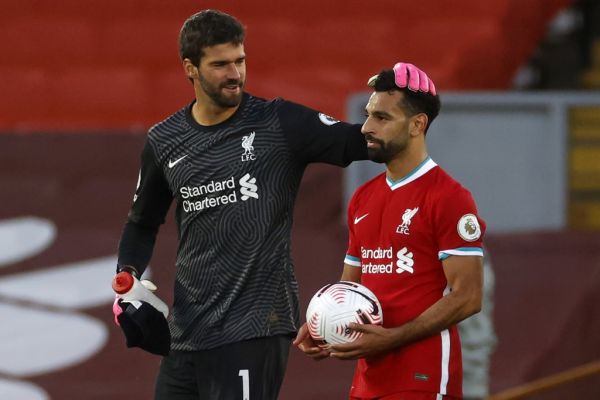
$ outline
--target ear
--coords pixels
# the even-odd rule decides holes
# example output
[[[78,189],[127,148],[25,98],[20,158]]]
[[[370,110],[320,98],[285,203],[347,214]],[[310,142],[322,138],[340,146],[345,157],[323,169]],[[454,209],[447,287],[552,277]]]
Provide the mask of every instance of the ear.
[[[185,73],[187,77],[191,80],[198,78],[198,67],[195,66],[189,58],[185,58],[182,62],[183,68]]]
[[[409,133],[413,136],[417,136],[420,134],[424,134],[428,123],[428,116],[424,113],[419,113],[411,117],[410,128]]]

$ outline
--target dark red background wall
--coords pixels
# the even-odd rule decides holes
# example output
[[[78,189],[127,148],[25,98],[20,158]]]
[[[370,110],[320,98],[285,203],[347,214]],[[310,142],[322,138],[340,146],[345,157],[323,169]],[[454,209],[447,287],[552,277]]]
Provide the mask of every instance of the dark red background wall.
[[[100,129],[143,130],[191,99],[190,83],[183,77],[177,51],[177,35],[185,18],[203,8],[220,8],[237,16],[247,27],[248,89],[255,94],[266,97],[284,96],[342,118],[345,100],[350,93],[364,89],[368,77],[398,61],[410,61],[425,69],[441,89],[508,89],[515,71],[531,54],[551,17],[572,0],[419,1],[377,0],[276,2],[271,0],[223,1],[106,0],[101,2],[21,0],[0,2],[0,78],[2,94],[0,98],[0,131],[95,131]]]

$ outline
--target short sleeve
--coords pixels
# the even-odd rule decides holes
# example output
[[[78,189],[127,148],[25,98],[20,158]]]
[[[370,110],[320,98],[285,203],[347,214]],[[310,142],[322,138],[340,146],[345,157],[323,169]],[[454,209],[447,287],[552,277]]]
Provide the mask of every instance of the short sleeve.
[[[360,246],[355,235],[355,225],[353,222],[354,214],[355,216],[357,192],[356,191],[350,202],[348,208],[347,222],[349,237],[348,247],[344,261],[344,263],[353,266],[359,267],[363,264],[361,262],[360,251]]]
[[[479,215],[474,201],[469,191],[461,187],[453,190],[443,193],[436,203],[434,215],[434,219],[436,228],[436,237],[438,244],[438,258],[442,260],[452,255],[468,255],[483,256],[483,238],[486,227],[485,223]]]

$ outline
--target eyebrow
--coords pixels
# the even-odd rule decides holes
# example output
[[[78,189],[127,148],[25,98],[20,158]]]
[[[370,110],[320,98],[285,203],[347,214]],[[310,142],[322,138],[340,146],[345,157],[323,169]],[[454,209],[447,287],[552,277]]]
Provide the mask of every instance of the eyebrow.
[[[382,111],[377,111],[377,110],[370,113],[370,114],[376,117],[381,118],[392,118],[392,115],[386,112]],[[369,114],[369,112],[367,108],[365,108],[366,115],[367,114]]]
[[[214,60],[208,63],[211,65],[224,64],[235,63],[241,61],[245,61],[246,57],[245,55],[243,56],[237,57],[235,60],[221,59]]]

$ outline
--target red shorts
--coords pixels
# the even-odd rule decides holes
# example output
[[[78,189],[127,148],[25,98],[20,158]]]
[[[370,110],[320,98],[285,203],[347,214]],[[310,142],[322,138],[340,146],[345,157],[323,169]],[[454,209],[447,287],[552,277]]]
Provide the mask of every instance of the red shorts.
[[[434,393],[415,391],[404,391],[380,397],[374,398],[370,398],[350,397],[350,400],[460,400],[460,398],[449,396],[444,395],[444,396]]]

